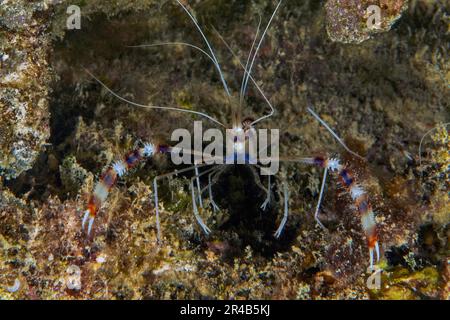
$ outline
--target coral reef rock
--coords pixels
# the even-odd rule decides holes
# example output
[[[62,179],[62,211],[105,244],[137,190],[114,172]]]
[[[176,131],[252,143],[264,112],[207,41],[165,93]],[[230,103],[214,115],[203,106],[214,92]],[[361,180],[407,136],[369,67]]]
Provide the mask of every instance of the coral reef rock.
[[[374,34],[390,30],[392,26],[401,16],[403,12],[408,6],[408,2],[403,0],[380,0],[376,1],[344,0],[329,0],[325,6],[327,14],[327,29],[329,37],[334,41],[346,43],[359,43],[368,39]]]
[[[49,20],[45,3],[30,3],[23,1],[6,2],[0,8],[0,112],[2,119],[0,126],[0,171],[6,178],[13,178],[31,167],[43,145],[50,136],[48,104],[49,84],[52,77],[47,59],[50,44],[49,38],[46,32]]]

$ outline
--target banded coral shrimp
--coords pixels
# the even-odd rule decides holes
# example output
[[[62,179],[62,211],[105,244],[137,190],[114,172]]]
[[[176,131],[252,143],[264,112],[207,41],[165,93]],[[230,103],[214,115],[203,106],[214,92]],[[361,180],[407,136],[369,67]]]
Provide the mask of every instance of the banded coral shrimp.
[[[256,124],[268,119],[273,116],[276,110],[251,74],[253,66],[259,50],[272,21],[280,7],[282,0],[278,3],[258,41],[259,26],[245,65],[239,61],[244,74],[242,79],[239,97],[239,103],[233,103],[232,95],[218,60],[211,45],[194,16],[182,2],[176,1],[192,21],[206,45],[207,49],[203,49],[195,45],[182,42],[169,42],[147,45],[139,45],[135,47],[149,47],[179,45],[189,47],[201,52],[212,62],[220,77],[221,82],[233,108],[231,128],[232,138],[226,141],[232,145],[232,153],[224,157],[202,157],[197,150],[186,149],[160,144],[154,141],[146,142],[140,147],[128,153],[112,164],[101,176],[90,198],[81,223],[87,234],[91,234],[95,217],[104,204],[111,189],[121,177],[143,160],[150,158],[157,154],[172,155],[181,151],[188,154],[192,157],[200,157],[200,161],[195,161],[194,165],[168,173],[156,176],[153,180],[153,196],[158,240],[162,242],[158,189],[158,182],[164,178],[170,178],[183,173],[193,173],[189,183],[194,217],[206,236],[212,231],[203,220],[200,209],[204,207],[202,194],[208,192],[209,202],[215,212],[219,208],[214,199],[212,187],[218,181],[220,177],[237,159],[241,159],[243,165],[251,165],[264,171],[264,165],[270,163],[297,163],[316,166],[324,170],[318,201],[315,209],[314,216],[319,226],[325,228],[319,218],[319,213],[327,177],[330,172],[338,177],[342,186],[350,196],[361,217],[362,227],[365,233],[369,249],[370,261],[370,268],[374,265],[374,251],[376,255],[376,262],[380,260],[380,255],[374,213],[368,199],[368,194],[360,183],[356,181],[356,175],[338,157],[318,156],[288,158],[290,157],[266,156],[255,159],[246,151],[250,139],[256,128]],[[269,107],[270,111],[256,119],[242,117],[242,105],[249,82],[252,83]],[[175,107],[147,105],[137,103],[119,95],[88,71],[93,79],[116,98],[127,104],[144,109],[158,109],[188,113],[204,118],[222,128],[227,129],[226,125],[217,119],[206,113]],[[287,182],[283,182],[283,216],[274,234],[277,239],[281,236],[289,216],[289,190]],[[343,141],[327,123],[314,112],[312,106],[308,106],[307,110],[311,116],[321,124],[344,148],[348,152],[359,158],[356,153],[349,149]],[[261,187],[266,191],[266,199],[260,207],[264,211],[272,202],[272,187],[271,174],[267,174],[268,178],[268,188]],[[207,176],[208,183],[202,187],[200,179]],[[235,58],[239,60],[227,45]],[[255,180],[260,179],[255,174]]]

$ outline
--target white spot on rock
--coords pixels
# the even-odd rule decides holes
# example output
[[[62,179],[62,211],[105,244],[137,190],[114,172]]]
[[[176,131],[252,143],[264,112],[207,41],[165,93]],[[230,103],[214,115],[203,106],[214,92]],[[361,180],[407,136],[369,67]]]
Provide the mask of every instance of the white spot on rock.
[[[19,279],[16,278],[14,283],[13,286],[8,287],[5,289],[11,293],[17,292],[20,288],[21,287],[21,283]]]
[[[81,290],[81,270],[78,266],[74,265],[70,265],[67,269],[66,272],[68,275],[65,280],[66,285],[68,289],[77,291]]]

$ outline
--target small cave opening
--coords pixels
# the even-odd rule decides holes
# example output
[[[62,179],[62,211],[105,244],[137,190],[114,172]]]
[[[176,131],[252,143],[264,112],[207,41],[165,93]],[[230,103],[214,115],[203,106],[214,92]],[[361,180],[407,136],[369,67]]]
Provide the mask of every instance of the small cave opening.
[[[266,258],[270,258],[278,252],[282,252],[288,250],[297,236],[297,230],[296,223],[288,220],[280,237],[276,238],[274,234],[278,227],[283,216],[283,197],[279,195],[277,181],[272,176],[271,201],[264,211],[261,207],[265,200],[268,193],[260,186],[267,187],[267,176],[261,176],[257,168],[249,165],[230,165],[221,175],[216,183],[212,188],[214,200],[221,209],[226,210],[228,216],[216,227],[222,241],[228,241],[229,251],[229,259],[242,254],[249,245],[254,253]]]

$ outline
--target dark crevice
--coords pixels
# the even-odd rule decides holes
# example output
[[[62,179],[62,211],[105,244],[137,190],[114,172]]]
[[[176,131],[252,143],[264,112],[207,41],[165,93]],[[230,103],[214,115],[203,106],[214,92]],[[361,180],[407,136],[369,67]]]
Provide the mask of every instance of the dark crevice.
[[[218,183],[213,189],[214,194],[220,195],[216,201],[221,208],[228,211],[228,219],[217,228],[221,233],[228,234],[230,239],[234,239],[230,245],[235,255],[242,254],[247,246],[250,246],[254,252],[268,258],[272,257],[276,253],[288,250],[297,236],[298,229],[292,221],[292,216],[288,221],[280,238],[276,240],[274,233],[280,223],[283,213],[283,208],[280,202],[284,200],[278,196],[277,185],[272,181],[272,188],[271,203],[264,212],[260,207],[266,197],[266,193],[259,187],[255,181],[255,177],[249,166],[237,165],[231,167],[222,174]],[[233,233],[238,235],[237,240],[232,237]],[[263,179],[263,184],[266,185],[266,179]]]

